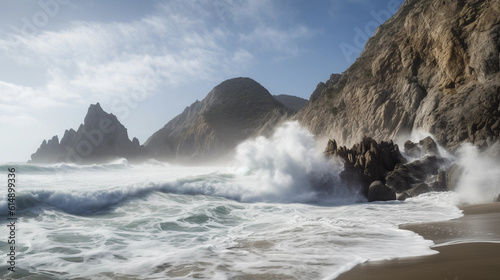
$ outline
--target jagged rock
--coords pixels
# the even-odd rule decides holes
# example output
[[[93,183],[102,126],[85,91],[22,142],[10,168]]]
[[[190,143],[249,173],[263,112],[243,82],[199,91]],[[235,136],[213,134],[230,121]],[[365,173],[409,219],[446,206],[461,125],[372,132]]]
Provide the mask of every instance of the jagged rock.
[[[336,76],[319,85],[311,96],[310,103],[300,110],[296,118],[318,137],[330,137],[334,134],[338,143],[354,143],[364,135],[370,135],[374,140],[391,139],[417,129],[426,131],[436,136],[436,142],[453,152],[461,143],[469,142],[482,149],[500,140],[500,56],[499,52],[500,12],[498,0],[473,0],[469,1],[440,1],[437,8],[432,8],[429,1],[405,1],[396,14],[379,27],[366,44],[364,50],[359,57],[340,77]]]
[[[144,156],[144,152],[143,147],[139,145],[139,142],[135,137],[133,142],[129,140],[127,130],[118,120],[113,114],[106,113],[101,107],[99,103],[90,106],[84,119],[84,123],[80,125],[77,131],[72,129],[66,130],[60,144],[56,135],[49,142],[44,141],[38,150],[31,157],[31,162],[36,163],[72,162],[77,163],[91,163],[104,162],[118,158],[126,158],[130,160],[136,160]]]
[[[437,145],[433,139],[429,136],[425,138],[421,140],[420,140],[419,144],[423,146],[424,152],[425,154],[432,155],[439,155],[439,153]]]
[[[29,162],[56,162],[59,157],[61,157],[63,150],[62,151],[59,144],[59,140],[57,136],[53,136],[49,141],[43,140],[43,141],[41,145],[34,154],[31,155],[31,161]]]
[[[179,115],[174,118],[161,129],[154,133],[144,144],[150,156],[160,160],[170,160],[196,162],[227,156],[242,141],[250,137],[269,134],[276,125],[290,116],[292,111],[279,102],[260,84],[249,78],[234,78],[223,82],[215,87],[202,101],[197,101],[187,108]]]
[[[385,181],[388,186],[396,190],[397,193],[401,193],[413,188],[416,185],[424,183],[429,180],[432,176],[439,175],[435,177],[437,180],[435,186],[437,191],[442,189],[443,180],[444,173],[440,173],[440,168],[447,163],[444,159],[433,156],[427,156],[427,157],[405,164],[399,164],[395,166],[394,170],[388,173]]]
[[[344,146],[338,147],[335,140],[330,140],[327,145],[324,154],[329,157],[334,156],[341,158],[344,162],[344,169],[340,176],[345,184],[354,186],[356,185],[361,187],[365,195],[368,195],[368,191],[370,184],[374,181],[384,181],[386,176],[389,171],[393,170],[396,165],[406,161],[400,154],[398,146],[391,141],[378,143],[373,139],[365,136],[360,143],[353,145],[351,150]]]
[[[374,182],[370,184],[368,192],[368,199],[370,202],[377,201],[385,201],[394,200],[396,199],[396,195],[395,190],[391,188],[386,186],[383,182],[379,181],[374,181]]]
[[[409,140],[404,143],[404,153],[409,156],[413,158],[419,158],[421,155],[421,150],[418,146],[418,144],[412,142],[412,141]]]
[[[408,172],[407,168],[403,165],[397,165],[393,171],[389,172],[386,178],[385,179],[386,184],[397,192],[399,193],[404,192],[407,190],[411,189],[411,186],[414,180],[408,173]]]

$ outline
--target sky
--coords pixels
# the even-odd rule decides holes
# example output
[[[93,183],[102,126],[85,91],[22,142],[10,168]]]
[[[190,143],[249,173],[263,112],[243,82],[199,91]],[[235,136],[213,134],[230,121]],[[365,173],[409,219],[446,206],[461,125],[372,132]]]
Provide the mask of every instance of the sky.
[[[100,103],[104,110],[115,115],[128,130],[129,138],[137,137],[141,144],[152,134],[194,102],[203,99],[211,89],[226,79],[237,77],[250,77],[268,89],[272,95],[287,94],[308,99],[318,83],[327,80],[332,73],[343,73],[362,51],[364,44],[378,26],[396,12],[404,0],[320,0],[316,1],[278,0],[163,1],[95,0],[20,0],[14,1],[0,0],[0,162],[26,162],[44,140],[58,134],[60,140],[66,129],[77,129],[82,122],[90,104]]]

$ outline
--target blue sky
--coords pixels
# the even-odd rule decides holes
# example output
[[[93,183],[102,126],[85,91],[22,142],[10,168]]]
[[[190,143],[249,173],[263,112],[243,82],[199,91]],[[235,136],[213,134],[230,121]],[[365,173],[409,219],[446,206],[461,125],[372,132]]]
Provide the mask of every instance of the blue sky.
[[[342,73],[359,54],[367,37],[402,4],[403,0],[335,0],[313,1],[274,0],[168,1],[104,1],[40,0],[36,1],[0,1],[0,127],[2,134],[0,141],[0,161],[26,161],[44,139],[57,135],[61,137],[65,129],[77,128],[83,120],[89,104],[99,102],[105,110],[115,114],[128,129],[130,138],[138,137],[141,143],[197,99],[201,101],[214,86],[227,79],[241,76],[254,78],[273,94],[288,94],[308,98],[319,82],[327,80],[331,73]]]

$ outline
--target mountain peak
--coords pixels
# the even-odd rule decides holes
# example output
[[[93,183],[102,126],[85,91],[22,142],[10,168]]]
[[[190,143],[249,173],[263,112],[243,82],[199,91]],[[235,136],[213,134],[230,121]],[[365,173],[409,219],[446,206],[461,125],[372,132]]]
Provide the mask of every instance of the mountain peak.
[[[132,142],[128,137],[127,129],[123,126],[113,114],[109,114],[103,110],[100,104],[96,103],[89,106],[87,113],[84,119],[84,123],[79,126],[77,131],[70,129],[65,131],[60,143],[56,135],[48,142],[44,140],[36,153],[32,154],[32,162],[48,163],[61,162],[92,163],[103,162],[122,157],[130,159],[137,159],[142,156],[143,150],[136,138]]]
[[[224,81],[213,88],[205,98],[192,104],[153,135],[146,141],[145,145],[154,156],[160,159],[164,158],[183,159],[207,159],[211,157],[220,157],[225,155],[235,147],[241,141],[253,135],[265,132],[290,112],[285,106],[273,98],[269,91],[253,79],[244,77],[239,77]]]

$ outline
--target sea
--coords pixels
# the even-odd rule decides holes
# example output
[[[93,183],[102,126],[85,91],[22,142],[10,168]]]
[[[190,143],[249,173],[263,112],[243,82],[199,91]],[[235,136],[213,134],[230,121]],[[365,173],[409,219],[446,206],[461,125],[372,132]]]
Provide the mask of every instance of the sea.
[[[131,164],[124,159],[97,165],[5,163],[1,165],[4,181],[3,200],[0,205],[2,263],[0,267],[0,279],[333,279],[358,264],[368,261],[437,254],[431,247],[434,243],[413,232],[397,228],[401,224],[439,221],[462,217],[462,212],[457,207],[465,197],[471,197],[470,190],[462,197],[454,192],[430,193],[404,201],[368,202],[354,190],[342,186],[339,179],[343,163],[324,158],[312,134],[293,122],[280,127],[270,138],[259,137],[240,144],[231,159],[224,164],[208,166],[184,166],[149,160],[143,164]],[[15,212],[10,214],[7,187],[7,173],[15,168]],[[11,219],[15,217],[14,250],[8,240]],[[469,178],[464,184],[481,184]],[[15,254],[15,264],[9,263],[13,250]],[[464,159],[471,161],[471,153]],[[474,163],[470,168],[480,168]]]

